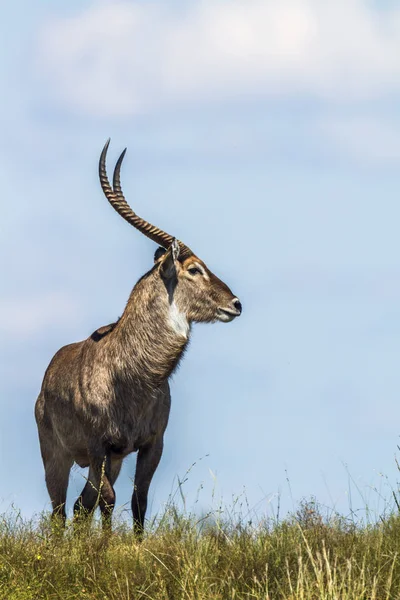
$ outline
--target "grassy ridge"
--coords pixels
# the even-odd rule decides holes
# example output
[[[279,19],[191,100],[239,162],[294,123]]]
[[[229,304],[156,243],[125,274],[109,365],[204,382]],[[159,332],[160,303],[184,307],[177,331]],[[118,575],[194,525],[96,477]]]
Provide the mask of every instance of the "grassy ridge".
[[[255,599],[272,600],[322,599],[355,600],[400,598],[400,518],[396,513],[372,525],[357,525],[337,516],[325,520],[314,503],[302,505],[296,514],[281,522],[268,522],[258,525],[204,521],[200,523],[170,507],[160,521],[152,527],[140,545],[135,541],[129,528],[123,525],[117,526],[109,538],[104,537],[96,526],[74,534],[69,528],[64,536],[51,535],[49,520],[44,517],[36,524],[24,522],[20,518],[0,517],[0,600],[54,599],[73,600],[91,599],[102,600],[172,599],[221,600]]]

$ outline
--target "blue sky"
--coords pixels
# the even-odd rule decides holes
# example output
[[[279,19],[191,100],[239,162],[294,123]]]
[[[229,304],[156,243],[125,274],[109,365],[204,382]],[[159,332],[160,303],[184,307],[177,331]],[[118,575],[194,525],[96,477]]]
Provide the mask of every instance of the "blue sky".
[[[228,503],[245,489],[249,504],[263,514],[276,510],[278,493],[284,511],[303,497],[314,495],[323,503],[347,513],[351,486],[353,507],[363,507],[366,498],[375,511],[383,507],[397,481],[395,458],[400,430],[399,388],[400,314],[399,180],[400,144],[400,10],[391,2],[340,1],[330,5],[310,0],[245,0],[159,3],[127,1],[32,3],[20,0],[6,7],[0,31],[8,49],[0,55],[0,72],[6,83],[2,96],[2,141],[0,147],[3,279],[0,318],[1,353],[0,506],[4,510],[14,502],[27,516],[49,507],[32,410],[47,363],[61,345],[87,337],[94,329],[120,316],[134,282],[151,266],[155,245],[128,226],[108,205],[97,182],[97,160],[105,140],[111,135],[110,162],[128,145],[122,180],[127,199],[138,213],[186,242],[239,295],[244,307],[242,318],[228,325],[196,326],[189,352],[172,383],[173,406],[164,455],[150,492],[153,513],[161,508],[185,471],[196,461],[184,489],[191,507],[201,486],[199,505],[205,509],[221,496]],[[117,485],[118,504],[125,505],[131,495],[134,459],[127,460]],[[69,503],[84,483],[78,467],[72,474]]]

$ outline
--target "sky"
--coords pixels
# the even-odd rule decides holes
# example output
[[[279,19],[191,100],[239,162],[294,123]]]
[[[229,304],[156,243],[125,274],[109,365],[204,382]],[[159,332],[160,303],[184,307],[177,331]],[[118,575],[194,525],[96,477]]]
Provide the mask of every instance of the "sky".
[[[400,10],[397,3],[359,0],[324,3],[314,0],[204,0],[163,2],[146,0],[15,1],[4,7],[0,34],[6,49],[0,54],[2,138],[0,142],[2,283],[0,301],[0,511],[19,509],[27,518],[49,508],[33,410],[45,370],[54,353],[65,344],[86,338],[93,330],[120,317],[133,285],[152,265],[155,244],[130,227],[108,206],[97,180],[97,160],[106,139],[110,136],[109,168],[127,145],[122,180],[127,200],[140,215],[186,242],[233,290],[243,303],[243,315],[231,324],[195,325],[190,349],[172,382],[172,409],[162,460],[150,490],[150,515],[162,511],[171,494],[180,500],[179,480],[188,510],[202,511],[233,503],[261,517],[293,510],[302,499],[313,496],[329,510],[361,514],[367,505],[375,515],[389,507],[400,476],[395,463],[400,431],[400,246],[399,242],[400,88]],[[126,460],[115,489],[120,512],[129,505],[135,465],[134,454]],[[85,472],[74,466],[68,496],[69,509],[83,485]]]

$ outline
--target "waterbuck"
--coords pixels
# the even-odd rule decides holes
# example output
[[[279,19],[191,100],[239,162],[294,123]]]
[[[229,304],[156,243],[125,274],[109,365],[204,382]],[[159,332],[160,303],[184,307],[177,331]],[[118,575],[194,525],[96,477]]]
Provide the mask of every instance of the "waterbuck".
[[[99,174],[103,192],[114,209],[133,226],[161,246],[155,251],[154,266],[135,284],[122,316],[117,322],[98,329],[88,339],[62,347],[54,356],[45,374],[35,411],[47,487],[53,507],[52,517],[59,517],[64,525],[66,515],[65,506],[69,474],[74,461],[81,467],[90,467],[87,482],[74,506],[74,514],[91,514],[99,503],[104,527],[109,528],[115,501],[114,484],[119,474],[124,457],[133,452],[138,452],[132,500],[132,507],[135,531],[140,535],[143,530],[149,486],[162,454],[164,433],[168,422],[171,400],[168,380],[179,362],[188,344],[193,322],[229,322],[241,314],[241,303],[226,285],[184,244],[138,216],[126,202],[120,183],[120,170],[125,150],[117,161],[111,188],[106,171],[106,157],[109,139],[100,155]]]

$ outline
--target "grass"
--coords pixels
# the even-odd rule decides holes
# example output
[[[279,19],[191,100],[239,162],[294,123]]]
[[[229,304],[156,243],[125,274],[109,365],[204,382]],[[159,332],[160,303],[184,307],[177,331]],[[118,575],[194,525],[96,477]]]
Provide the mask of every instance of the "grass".
[[[224,521],[216,514],[200,519],[193,516],[187,516],[171,505],[160,519],[152,523],[141,545],[136,542],[129,527],[122,523],[116,525],[112,534],[105,538],[96,524],[74,533],[70,526],[64,535],[53,535],[48,517],[44,516],[36,521],[25,521],[18,515],[0,517],[0,600],[56,599],[69,600],[137,600],[141,599],[174,600],[304,599],[333,600],[400,599],[400,517],[396,512],[369,524],[355,523],[337,515],[324,516],[314,500],[301,504],[296,513],[281,521],[271,520],[254,524],[243,522],[240,518]]]

